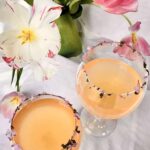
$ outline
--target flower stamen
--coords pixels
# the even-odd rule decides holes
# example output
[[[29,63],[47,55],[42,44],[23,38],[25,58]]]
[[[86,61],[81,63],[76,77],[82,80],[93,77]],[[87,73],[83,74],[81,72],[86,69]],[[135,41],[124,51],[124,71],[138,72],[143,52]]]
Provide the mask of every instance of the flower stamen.
[[[11,104],[16,105],[17,105],[21,102],[20,101],[19,97],[15,97],[11,100]]]
[[[30,29],[24,29],[20,32],[22,33],[18,36],[16,37],[21,40],[21,44],[23,45],[27,43],[30,43],[36,40],[36,36],[34,31]]]
[[[133,32],[132,35],[132,43],[135,45],[137,41],[137,36],[135,32]]]

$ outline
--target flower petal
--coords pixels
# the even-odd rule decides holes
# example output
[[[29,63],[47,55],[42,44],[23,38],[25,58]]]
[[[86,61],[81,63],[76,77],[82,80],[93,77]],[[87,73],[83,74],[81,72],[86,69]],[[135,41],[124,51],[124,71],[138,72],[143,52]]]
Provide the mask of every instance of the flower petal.
[[[6,24],[8,26],[12,28],[22,27],[23,26],[27,26],[28,24],[28,22],[30,18],[30,11],[23,6],[17,2],[9,0],[3,0],[4,5],[2,7],[1,5],[0,12],[0,22],[2,22]]]
[[[33,63],[32,62],[31,67],[33,71],[33,74],[36,80],[41,81],[45,80],[49,80],[56,72],[58,67],[58,63],[56,63],[53,59],[47,58],[44,59],[40,61],[42,62],[38,63]]]
[[[134,50],[127,45],[128,44],[124,44],[120,46],[119,44],[114,50],[114,53],[118,53],[121,57],[124,57],[132,61],[137,59],[139,56],[137,52],[138,51],[132,51]]]
[[[23,46],[18,38],[17,40],[17,36],[19,33],[19,31],[15,30],[11,30],[6,32],[5,32],[1,34],[0,35],[0,47],[1,55],[5,61],[9,66],[13,66],[17,65],[19,67],[14,67],[16,68],[20,67],[19,68],[24,66],[26,62],[25,61],[26,59],[24,58],[28,57],[26,58],[30,57],[25,55],[28,55],[25,53],[27,53],[29,48],[28,44],[24,45]],[[8,61],[8,59],[10,60],[11,58],[11,61]]]
[[[4,33],[0,34],[0,47],[1,51],[4,55],[4,56],[8,57],[12,57],[13,58],[15,56],[17,56],[13,54],[15,50],[16,53],[16,48],[14,51],[14,45],[16,44],[17,40],[17,36],[19,32],[16,30],[10,30],[9,32],[9,30],[6,32],[2,32]]]
[[[137,21],[134,25],[130,26],[129,29],[131,32],[136,32],[140,30],[140,28],[141,22],[139,21]]]
[[[122,40],[123,44],[123,45],[116,47],[116,50],[115,48],[114,52],[119,54],[119,55],[127,58],[131,60],[134,60],[138,58],[138,53],[140,53],[147,56],[150,56],[150,46],[146,40],[142,37],[139,37],[138,35],[136,43],[134,46],[134,47],[133,49],[132,38],[133,37],[129,36],[127,37],[126,37]]]
[[[61,39],[60,35],[59,30],[56,24],[53,21],[53,23],[46,25],[41,26],[41,28],[32,30],[35,32],[36,36],[36,40],[25,44],[22,44],[21,40],[16,37],[20,34],[20,31],[14,30],[7,31],[0,35],[0,50],[5,61],[6,62],[8,63],[8,65],[16,68],[20,68],[29,63],[32,61],[40,62],[40,60],[45,58],[46,56],[47,58],[50,50],[54,55],[58,54],[59,51],[61,46]],[[7,61],[9,60],[11,60],[12,61]]]
[[[63,6],[59,5],[51,0],[42,0],[42,2],[41,4],[41,0],[34,0],[33,9],[34,7],[33,11],[34,10],[33,16],[31,20],[31,26],[32,26],[36,27],[41,25],[44,21],[44,23],[48,23],[52,22],[57,19],[60,15],[62,11],[61,9],[62,7]]]
[[[8,66],[16,69],[23,68],[16,63],[15,62],[15,58],[11,58],[10,56],[10,58],[6,57],[2,57],[5,62],[6,62]]]
[[[53,53],[53,55],[59,54],[57,53],[59,52],[61,45],[61,39],[60,35],[59,30],[56,24],[53,23],[50,24],[41,26],[42,27],[35,31],[37,35],[37,39],[36,41],[29,44],[29,50],[28,50],[30,55],[27,56],[30,58],[23,58],[27,61],[34,61],[39,62],[46,57],[49,57],[49,52]],[[24,57],[24,52],[28,51],[27,50],[23,50],[21,55]]]
[[[124,57],[130,60],[136,60],[139,56],[138,52],[135,50],[134,49],[132,46],[132,37],[130,36],[126,36],[128,37],[123,38],[120,44],[114,49],[114,53],[118,53],[121,57]]]
[[[141,86],[139,80],[138,81],[137,86],[135,88],[135,94],[139,94],[140,92]]]
[[[53,52],[55,55],[58,54],[59,51],[61,47],[61,38],[59,30],[57,25],[55,25],[57,24],[53,22],[53,23],[43,26],[38,30],[39,40],[42,48],[44,45],[44,50],[47,51],[47,55],[49,51],[49,50]]]
[[[137,0],[110,0],[112,1],[104,0],[94,0],[94,4],[95,3],[99,5],[103,7],[102,8],[106,11],[110,13],[117,14],[123,14],[129,12],[133,12],[137,11],[138,4]]]
[[[23,94],[15,92],[11,92],[13,93],[10,93],[5,96],[4,97],[1,102],[0,105],[0,114],[1,112],[3,116],[10,119],[13,117],[13,114],[18,106],[25,100],[25,96]]]
[[[136,49],[142,53],[147,56],[150,56],[150,46],[148,42],[142,37],[138,37],[137,44],[136,45]]]

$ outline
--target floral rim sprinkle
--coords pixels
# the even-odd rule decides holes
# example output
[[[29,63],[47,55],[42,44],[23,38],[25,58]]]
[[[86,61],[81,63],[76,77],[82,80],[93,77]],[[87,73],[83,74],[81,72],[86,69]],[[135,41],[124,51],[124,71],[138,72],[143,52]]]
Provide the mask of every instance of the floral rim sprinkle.
[[[75,122],[75,128],[72,136],[68,141],[67,143],[62,143],[61,148],[62,146],[62,150],[71,150],[76,147],[79,143],[77,143],[76,138],[77,137],[79,136],[81,132],[80,129],[81,127],[80,122],[80,118],[78,113],[77,110],[72,107],[72,104],[64,98],[63,97],[50,94],[45,93],[43,94],[39,94],[30,98],[27,98],[16,107],[16,109],[13,114],[12,118],[10,120],[10,126],[6,133],[7,138],[8,138],[11,143],[11,145],[12,149],[17,150],[23,150],[19,145],[15,143],[14,138],[14,137],[16,134],[14,130],[14,128],[12,124],[14,118],[17,112],[19,111],[25,106],[29,103],[35,101],[33,100],[37,101],[44,97],[48,96],[50,97],[54,97],[61,101],[62,100],[65,104],[71,108],[74,114]]]
[[[103,40],[94,46],[90,47],[89,46],[87,51],[83,56],[83,64],[82,62],[81,67],[85,75],[85,80],[88,85],[89,83],[89,89],[94,89],[98,92],[99,96],[101,99],[105,96],[111,96],[115,95],[115,93],[111,93],[106,91],[99,86],[96,86],[90,79],[87,72],[84,67],[84,66],[88,60],[88,59],[93,52],[96,47],[101,46],[114,46],[115,48],[119,46],[120,47],[124,46],[125,45],[134,51],[135,51],[134,49],[125,43],[121,42],[116,42],[109,40],[105,39],[107,40]],[[139,58],[141,58],[143,64],[143,68],[145,72],[144,75],[142,84],[141,85],[139,79],[137,82],[137,86],[136,84],[134,88],[133,86],[133,90],[125,92],[120,94],[119,96],[124,99],[129,96],[134,95],[132,94],[138,95],[143,88],[146,87],[148,81],[148,77],[150,74],[149,69],[148,71],[148,66],[145,59],[141,53],[139,51],[138,54]]]

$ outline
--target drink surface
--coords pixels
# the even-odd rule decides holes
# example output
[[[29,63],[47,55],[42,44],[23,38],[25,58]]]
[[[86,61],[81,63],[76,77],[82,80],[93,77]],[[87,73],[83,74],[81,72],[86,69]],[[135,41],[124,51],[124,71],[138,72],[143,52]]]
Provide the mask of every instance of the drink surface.
[[[14,138],[15,142],[21,146],[23,150],[61,150],[63,149],[61,145],[67,143],[74,133],[75,127],[76,127],[75,116],[73,111],[66,103],[56,99],[39,99],[41,100],[34,101],[28,104],[21,109],[15,116],[13,120],[13,124],[12,124],[16,133],[16,135]],[[79,134],[76,138],[77,142],[79,142]],[[75,150],[78,148],[73,148],[73,150]]]
[[[90,112],[97,116],[108,119],[112,119],[119,118],[125,115],[134,109],[139,103],[143,96],[143,89],[141,89],[140,93],[136,95],[136,94],[129,95],[124,98],[123,98],[119,95],[123,94],[121,93],[133,91],[139,80],[140,84],[142,84],[142,80],[140,76],[136,71],[136,70],[127,64],[119,60],[106,58],[99,58],[101,59],[96,59],[91,61],[84,65],[84,69],[82,68],[78,74],[77,81],[77,90],[84,105]],[[113,93],[110,97],[105,95],[101,98],[97,90],[96,89],[97,86],[101,88],[108,93]],[[93,87],[90,87],[90,83],[86,82],[86,76],[84,70],[85,70],[88,75],[89,81],[93,83],[96,87]]]

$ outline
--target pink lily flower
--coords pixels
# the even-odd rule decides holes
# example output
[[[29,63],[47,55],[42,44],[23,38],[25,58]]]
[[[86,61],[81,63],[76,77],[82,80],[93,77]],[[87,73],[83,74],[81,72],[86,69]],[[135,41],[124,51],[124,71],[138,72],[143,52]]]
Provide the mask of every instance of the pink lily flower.
[[[132,34],[126,37],[121,40],[121,44],[114,49],[114,53],[118,53],[121,56],[126,58],[130,60],[134,60],[138,58],[140,53],[141,54],[142,54],[146,56],[150,56],[150,46],[148,42],[142,37],[140,36],[136,36],[136,30],[137,32],[140,28],[140,26],[141,22],[136,22],[134,25],[129,28],[129,29],[132,33]]]
[[[113,14],[124,14],[128,12],[133,12],[137,11],[138,5],[138,1],[136,0],[94,0],[94,3],[97,5],[99,5],[106,11]]]
[[[15,92],[11,92],[13,93],[10,93],[3,98],[0,104],[0,113],[2,113],[2,115],[6,118],[10,119],[12,118],[15,111],[18,106],[25,100],[25,96],[22,94]]]
[[[129,31],[134,32],[136,32],[140,30],[141,22],[139,21],[138,20],[135,24],[129,27]]]

